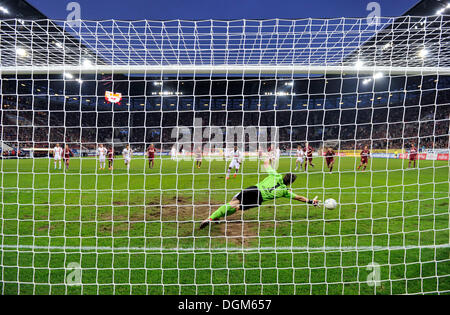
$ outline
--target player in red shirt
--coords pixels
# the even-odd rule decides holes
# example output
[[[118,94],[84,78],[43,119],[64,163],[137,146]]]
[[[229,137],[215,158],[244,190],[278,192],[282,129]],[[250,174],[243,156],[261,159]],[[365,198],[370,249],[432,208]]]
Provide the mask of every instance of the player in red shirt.
[[[112,146],[108,151],[107,153],[108,161],[108,166],[109,170],[112,170],[113,169],[114,159],[114,150]]]
[[[156,153],[156,149],[153,144],[149,144],[151,145],[147,148],[147,152],[146,154],[149,160],[149,167],[151,170],[154,166],[154,161]]]
[[[409,155],[409,161],[408,168],[412,167],[411,166],[411,162],[413,161],[413,168],[417,167],[416,166],[417,154],[417,150],[414,144],[413,144],[410,150]]]
[[[334,158],[335,154],[334,150],[330,147],[329,147],[325,155],[327,166],[329,169],[329,170],[331,174],[334,164]]]
[[[307,142],[304,148],[304,151],[306,155],[305,171],[307,170],[308,164],[314,167],[314,164],[312,162],[313,157],[313,153],[314,149],[310,146],[309,146],[308,142]]]
[[[70,157],[73,153],[72,151],[66,143],[63,153],[64,157],[64,162],[67,170],[69,169]]]
[[[370,155],[370,151],[366,145],[364,148],[365,149],[360,152],[361,160],[360,164],[357,169],[358,171],[363,165],[363,171],[365,170],[368,164],[368,160]]]

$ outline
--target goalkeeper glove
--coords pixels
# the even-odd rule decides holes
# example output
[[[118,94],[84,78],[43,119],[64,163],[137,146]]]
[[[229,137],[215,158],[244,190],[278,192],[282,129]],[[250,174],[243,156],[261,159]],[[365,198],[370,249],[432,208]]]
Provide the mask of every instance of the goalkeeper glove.
[[[308,200],[308,204],[312,204],[314,207],[318,207],[319,206],[321,201],[317,199],[318,197],[319,196],[315,196],[313,200]]]

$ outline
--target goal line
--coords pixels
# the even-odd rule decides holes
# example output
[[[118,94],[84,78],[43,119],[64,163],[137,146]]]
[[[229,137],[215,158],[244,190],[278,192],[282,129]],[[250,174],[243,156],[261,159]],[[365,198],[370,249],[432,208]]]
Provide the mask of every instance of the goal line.
[[[174,248],[152,247],[129,247],[89,246],[51,246],[29,245],[14,245],[0,244],[0,249],[5,250],[46,250],[50,251],[54,250],[69,251],[119,251],[162,252],[195,252],[199,251],[212,252],[254,252],[265,251],[285,252],[294,251],[292,252],[329,251],[339,251],[343,252],[354,251],[392,251],[418,249],[435,249],[450,248],[450,244],[420,245],[394,246],[335,246],[313,247],[308,246],[292,247],[218,247],[204,248],[182,247]]]

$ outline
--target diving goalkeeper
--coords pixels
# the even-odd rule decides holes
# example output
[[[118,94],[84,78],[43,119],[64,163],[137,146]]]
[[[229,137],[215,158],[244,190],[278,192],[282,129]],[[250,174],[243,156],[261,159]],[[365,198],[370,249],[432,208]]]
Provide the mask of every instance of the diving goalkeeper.
[[[321,200],[317,200],[317,196],[311,200],[305,197],[294,194],[288,188],[296,179],[296,174],[287,173],[284,177],[276,172],[269,164],[267,159],[264,164],[266,170],[269,175],[259,183],[254,186],[249,187],[243,190],[234,196],[230,202],[220,207],[208,218],[203,221],[200,226],[200,230],[206,227],[213,221],[216,221],[223,217],[229,216],[233,214],[238,210],[243,210],[243,211],[260,206],[263,202],[277,198],[285,197],[310,204],[314,206],[319,206]]]

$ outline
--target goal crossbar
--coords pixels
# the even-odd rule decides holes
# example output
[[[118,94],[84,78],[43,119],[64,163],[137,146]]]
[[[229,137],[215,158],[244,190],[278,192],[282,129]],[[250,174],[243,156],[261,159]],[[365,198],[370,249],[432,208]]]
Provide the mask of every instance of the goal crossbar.
[[[379,66],[369,66],[357,68],[353,66],[287,65],[95,65],[90,67],[70,65],[49,65],[47,66],[22,66],[0,67],[0,75],[50,74],[76,73],[83,74],[110,73],[131,74],[135,73],[158,74],[250,74],[254,75],[263,74],[297,75],[304,74],[332,74],[347,75],[354,74],[363,76],[381,73],[388,75],[450,75],[450,67],[401,67]]]

